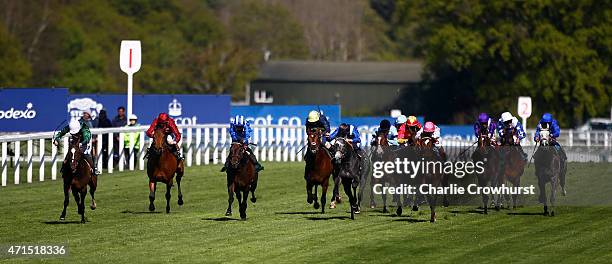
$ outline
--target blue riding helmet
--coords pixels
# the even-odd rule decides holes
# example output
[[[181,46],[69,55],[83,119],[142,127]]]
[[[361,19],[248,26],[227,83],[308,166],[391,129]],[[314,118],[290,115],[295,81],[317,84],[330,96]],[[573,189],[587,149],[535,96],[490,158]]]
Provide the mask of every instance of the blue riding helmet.
[[[542,116],[541,122],[551,123],[553,120],[552,114],[548,113],[544,113]]]

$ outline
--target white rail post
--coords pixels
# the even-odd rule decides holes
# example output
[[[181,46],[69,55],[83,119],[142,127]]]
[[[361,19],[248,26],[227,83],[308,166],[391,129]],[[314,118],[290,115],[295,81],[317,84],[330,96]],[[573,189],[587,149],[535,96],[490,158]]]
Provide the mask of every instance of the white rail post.
[[[261,158],[259,157],[257,158],[261,161],[266,161],[267,157],[267,148],[266,148],[268,143],[266,135],[266,128],[262,128],[264,127],[260,128],[259,128],[261,133],[260,134],[260,140],[259,145],[261,146],[260,150],[260,154]]]
[[[107,134],[108,138],[108,147],[107,151],[108,153],[108,157],[109,157],[107,162],[108,164],[108,173],[113,173],[114,167],[114,136],[112,132]]]
[[[52,142],[51,147],[51,178],[52,180],[56,180],[57,178],[57,163],[58,151],[58,147],[54,144]]]
[[[573,145],[573,131],[574,130],[570,129],[568,131],[569,135],[568,133],[568,141],[567,143],[569,147],[572,147]]]
[[[591,135],[590,131],[588,131],[586,132],[586,136],[587,142],[586,140],[587,147],[590,147],[591,145]]]
[[[212,145],[214,149],[213,150],[213,164],[217,164],[219,163],[219,159],[218,155],[219,151],[218,150],[219,128],[217,127],[212,127],[213,131]]]
[[[604,131],[604,146],[607,150],[607,148],[609,145],[609,138],[608,131]]]
[[[7,184],[7,175],[8,159],[7,155],[8,151],[8,143],[6,142],[2,142],[2,149],[1,163],[0,165],[2,166],[1,181],[2,186],[6,186]]]
[[[96,162],[97,168],[99,173],[102,173],[103,169],[103,157],[102,153],[103,145],[103,134],[101,133],[96,135],[97,145],[95,150],[96,156]]]
[[[253,129],[253,133],[252,144],[253,142],[256,146],[252,147],[254,148],[252,149],[255,156],[258,161],[260,160],[259,155],[259,144],[260,140],[259,138],[260,134],[259,132],[259,128],[255,128]]]
[[[282,146],[283,144],[282,151],[283,151],[282,156],[282,161],[284,162],[288,161],[289,147],[289,129],[286,127],[282,129]]]
[[[228,141],[228,128],[224,127],[221,127],[221,140],[220,142],[222,146],[221,159],[222,164],[225,164],[228,154],[227,155],[228,149],[227,145]],[[230,142],[231,144],[231,139]]]
[[[32,183],[33,162],[33,141],[30,139],[31,140],[27,140],[27,181],[28,183]]]
[[[195,162],[197,166],[200,166],[201,164],[201,128],[196,128],[195,151],[196,150],[195,158]]]
[[[14,175],[14,184],[19,184],[20,180],[20,141],[15,141],[14,144],[14,170],[15,168]]]
[[[210,128],[206,127],[204,130],[204,146],[205,150],[204,155],[204,164],[207,165],[210,163],[210,142],[211,144],[210,135]]]
[[[145,147],[145,142],[147,138],[144,131],[141,131],[139,135],[139,141],[138,139],[139,145],[138,157],[139,165],[139,170],[144,170],[145,166],[144,156],[146,152],[146,148],[148,148],[148,145]]]
[[[192,156],[193,152],[192,137],[193,137],[192,133],[192,128],[187,128],[187,136],[186,143],[187,151],[186,156],[187,166],[190,167],[192,166]]]
[[[120,131],[119,135],[118,146],[119,162],[118,167],[120,172],[124,171],[125,158],[124,147],[124,133],[121,133]]]
[[[291,163],[292,162],[296,161],[296,145],[297,141],[296,128],[290,128],[289,142],[290,146],[289,153]]]
[[[39,141],[39,158],[40,156],[39,165],[39,181],[44,181],[45,173],[45,161],[46,157],[45,152],[45,139],[43,138],[42,137]]]

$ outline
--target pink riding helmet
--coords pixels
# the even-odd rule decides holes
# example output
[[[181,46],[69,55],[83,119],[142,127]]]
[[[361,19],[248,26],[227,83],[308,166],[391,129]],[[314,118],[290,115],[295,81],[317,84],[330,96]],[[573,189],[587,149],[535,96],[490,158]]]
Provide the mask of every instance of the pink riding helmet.
[[[434,132],[435,130],[435,124],[432,122],[426,122],[423,129],[424,132]]]

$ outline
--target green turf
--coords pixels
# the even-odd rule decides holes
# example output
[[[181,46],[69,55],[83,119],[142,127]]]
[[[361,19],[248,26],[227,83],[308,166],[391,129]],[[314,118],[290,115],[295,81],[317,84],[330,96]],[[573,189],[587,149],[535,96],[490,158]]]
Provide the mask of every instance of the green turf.
[[[141,263],[175,262],[179,263],[264,262],[268,263],[323,262],[402,263],[409,262],[472,263],[487,262],[596,263],[609,262],[612,257],[612,206],[561,206],[556,217],[543,217],[539,206],[526,206],[513,211],[504,210],[486,215],[475,213],[476,206],[453,206],[439,210],[438,222],[432,224],[426,221],[430,213],[426,210],[400,217],[382,214],[379,210],[366,210],[353,221],[348,218],[346,202],[322,215],[306,203],[301,163],[282,164],[266,163],[266,169],[260,176],[258,203],[249,205],[247,222],[223,217],[227,203],[224,174],[218,172],[219,166],[188,168],[184,182],[185,206],[179,208],[176,204],[176,191],[173,192],[173,208],[171,214],[147,212],[148,198],[147,179],[142,172],[101,175],[97,195],[98,209],[93,212],[87,209],[88,223],[80,224],[73,199],[70,204],[66,223],[57,222],[61,209],[63,197],[60,181],[26,184],[0,188],[0,244],[47,243],[65,243],[69,245],[70,256],[65,258],[33,259],[0,259],[2,263],[36,262]],[[589,186],[605,184],[610,176],[610,164],[578,164],[569,177],[568,184]],[[164,209],[163,192],[158,192],[156,203],[158,210]],[[525,182],[533,181],[532,168],[525,173]],[[578,189],[569,187],[570,196],[578,196]],[[583,178],[593,177],[595,183],[590,184]],[[238,209],[235,203],[234,210],[236,216]]]

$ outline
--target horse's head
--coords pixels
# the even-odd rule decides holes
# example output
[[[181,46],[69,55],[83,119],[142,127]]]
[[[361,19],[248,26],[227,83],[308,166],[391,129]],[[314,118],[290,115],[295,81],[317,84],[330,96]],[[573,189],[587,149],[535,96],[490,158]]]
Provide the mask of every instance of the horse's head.
[[[334,159],[337,164],[342,163],[342,161],[348,160],[351,156],[352,150],[353,148],[350,142],[348,142],[345,138],[339,137],[337,139],[336,137],[334,144],[335,150]]]
[[[547,129],[542,129],[540,132],[540,145],[543,146],[547,146],[551,145],[550,136],[550,131]]]
[[[517,132],[515,128],[513,127],[505,127],[504,130],[503,141],[505,145],[515,145],[515,137],[517,137]]]
[[[307,133],[308,137],[308,148],[312,153],[316,153],[319,148],[321,144],[322,130],[317,128],[312,128],[314,129],[310,129]]]
[[[155,128],[154,135],[153,149],[155,153],[156,154],[160,155],[165,145],[166,135],[165,131],[165,127],[161,125],[159,125]]]
[[[431,137],[421,137],[420,139],[416,141],[416,145],[421,154],[424,158],[432,158],[435,156],[434,151],[433,149],[436,142],[436,139]]]
[[[230,151],[230,167],[233,169],[237,169],[239,165],[243,159],[246,151],[246,147],[247,146],[242,143],[238,142],[234,142],[231,144]]]
[[[70,139],[70,146],[69,144],[70,149],[69,154],[68,154],[70,158],[70,167],[72,172],[75,173],[77,169],[79,161],[80,161],[83,155],[83,153],[81,150],[80,145],[80,141],[81,137],[78,133],[77,135],[72,135]]]
[[[491,145],[491,139],[488,134],[480,134],[478,138],[478,147],[483,148],[487,147]]]
[[[405,136],[407,140],[408,145],[410,145],[414,146],[416,143],[416,135],[418,131],[417,126],[408,126],[406,130],[406,132]]]

